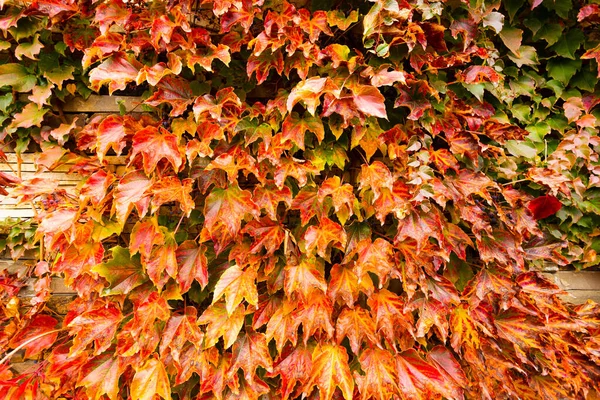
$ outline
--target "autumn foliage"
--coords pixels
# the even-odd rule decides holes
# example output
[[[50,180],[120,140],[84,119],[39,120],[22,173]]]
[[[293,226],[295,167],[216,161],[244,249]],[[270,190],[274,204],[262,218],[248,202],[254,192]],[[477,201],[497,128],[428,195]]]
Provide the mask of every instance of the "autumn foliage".
[[[40,261],[22,274],[0,273],[0,398],[7,399],[341,399],[527,399],[590,398],[600,386],[600,305],[590,302],[576,306],[562,300],[563,292],[539,272],[548,265],[584,268],[599,264],[600,184],[597,81],[600,74],[600,6],[577,0],[447,0],[303,1],[267,0],[0,0],[0,130],[5,152],[35,151],[39,176],[28,180],[7,172],[0,175],[1,192],[37,208],[35,219],[13,224],[2,240],[15,259],[34,248]],[[112,115],[70,116],[62,112],[64,102],[93,93],[143,96],[137,108]],[[47,309],[52,277],[61,277],[77,294],[64,316]],[[66,190],[42,173],[67,163],[82,178],[75,190]],[[18,351],[39,362],[20,375],[11,371],[11,357]],[[35,296],[27,300],[17,296],[26,282],[34,282]]]

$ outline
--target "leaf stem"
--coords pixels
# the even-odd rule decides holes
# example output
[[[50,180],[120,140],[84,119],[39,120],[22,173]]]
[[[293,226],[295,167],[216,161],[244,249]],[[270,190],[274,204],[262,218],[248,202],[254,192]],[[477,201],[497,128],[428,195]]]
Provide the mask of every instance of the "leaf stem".
[[[501,185],[504,186],[511,185],[513,184],[522,182],[527,181],[531,180],[528,178],[522,178],[524,179],[520,179],[515,181],[508,182]]]

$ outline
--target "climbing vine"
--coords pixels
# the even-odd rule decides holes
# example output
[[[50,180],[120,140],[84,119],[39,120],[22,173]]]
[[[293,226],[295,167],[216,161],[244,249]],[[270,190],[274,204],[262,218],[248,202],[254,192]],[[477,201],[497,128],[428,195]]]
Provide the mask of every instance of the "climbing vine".
[[[38,176],[22,180],[18,173],[0,172],[0,194],[34,206],[37,215],[28,221],[7,221],[2,243],[15,259],[34,248],[40,261],[19,275],[0,271],[0,397],[8,399],[294,399],[417,399],[584,398],[600,388],[600,307],[592,301],[576,306],[561,300],[562,291],[539,272],[549,266],[593,267],[600,263],[600,179],[597,82],[600,75],[600,5],[578,0],[447,0],[305,1],[251,0],[0,0],[0,160],[8,162],[7,153],[34,152]],[[65,103],[94,94],[139,96],[140,102],[131,110],[122,104],[120,113],[74,117],[62,111]],[[55,315],[46,308],[55,276],[77,293],[66,315]],[[66,165],[82,180],[69,190],[43,173]],[[11,368],[11,358],[20,351],[38,363],[18,375]],[[18,296],[25,283],[34,281],[34,296],[28,300]]]

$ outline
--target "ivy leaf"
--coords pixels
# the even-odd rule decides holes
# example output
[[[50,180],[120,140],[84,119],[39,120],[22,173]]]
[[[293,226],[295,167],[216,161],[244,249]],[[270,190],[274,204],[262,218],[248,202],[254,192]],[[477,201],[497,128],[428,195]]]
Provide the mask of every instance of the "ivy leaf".
[[[280,358],[276,361],[272,372],[267,374],[268,377],[274,377],[278,375],[281,377],[282,395],[283,399],[289,399],[294,389],[298,384],[302,385],[309,377],[312,369],[312,355],[310,350],[301,344],[296,347],[288,347],[282,352],[280,352]]]
[[[597,63],[598,67],[598,76],[600,79],[600,45],[597,46],[585,52],[580,58],[583,59],[595,59]]]
[[[276,170],[274,176],[274,181],[278,188],[283,189],[286,179],[290,176],[296,179],[300,187],[305,186],[308,180],[308,174],[320,175],[320,171],[308,161],[291,157],[282,157]]]
[[[359,15],[357,10],[352,10],[347,17],[342,10],[332,10],[327,12],[327,21],[330,27],[336,27],[343,31],[347,30],[353,23],[358,22]]]
[[[255,71],[258,85],[262,84],[268,77],[271,68],[274,68],[279,75],[282,74],[284,66],[284,60],[281,51],[278,50],[272,53],[267,52],[263,52],[258,56],[253,54],[249,57],[246,68],[248,77],[249,79]]]
[[[118,157],[122,152],[126,145],[125,139],[126,135],[123,116],[111,115],[101,121],[97,129],[96,152],[99,160],[102,162],[107,152],[108,152],[111,147],[115,152]]]
[[[113,356],[109,353],[105,353],[88,361],[81,369],[77,385],[86,387],[86,393],[92,400],[97,400],[106,395],[111,399],[116,399],[120,390],[119,383],[119,378],[122,372],[120,365],[119,358]]]
[[[13,336],[10,342],[10,346],[14,348],[25,348],[24,358],[32,358],[51,346],[53,345],[57,338],[58,332],[51,333],[59,322],[53,317],[46,315],[38,314],[33,317],[23,329]]]
[[[317,254],[323,258],[328,259],[328,248],[330,243],[335,242],[332,246],[336,247],[339,245],[341,249],[345,246],[347,238],[344,230],[342,226],[332,221],[328,217],[323,217],[319,226],[310,226],[304,234],[304,239],[306,242],[306,250],[308,254],[312,254],[313,250],[317,248]]]
[[[116,214],[117,220],[122,227],[125,223],[134,206],[134,204],[141,218],[146,213],[150,200],[146,192],[152,185],[152,181],[145,176],[141,171],[131,171],[121,178],[115,191],[114,198],[113,209]]]
[[[193,189],[193,180],[188,178],[181,181],[178,177],[172,176],[167,176],[154,183],[149,191],[152,193],[152,201],[151,199],[152,208],[151,213],[155,213],[164,203],[177,202],[182,212],[188,217],[195,207],[195,203],[190,194]]]
[[[187,306],[182,315],[172,315],[167,322],[163,331],[160,344],[159,351],[161,358],[165,358],[168,348],[170,354],[175,361],[179,362],[180,358],[180,351],[184,348],[184,344],[188,342],[198,349],[200,348],[204,335],[196,323],[197,317],[197,311],[195,307]]]
[[[206,247],[203,245],[198,245],[195,241],[187,240],[179,245],[176,251],[176,258],[178,267],[177,280],[179,284],[181,293],[185,293],[189,291],[194,280],[198,281],[203,289],[208,283],[208,276],[206,252]]]
[[[330,36],[334,36],[330,29],[327,20],[327,13],[320,10],[314,12],[311,19],[310,11],[304,8],[300,8],[297,12],[298,14],[299,24],[302,30],[309,35],[309,40],[314,43],[316,42],[322,32],[323,33]]]
[[[292,346],[297,346],[297,333],[300,322],[298,319],[299,314],[298,303],[287,299],[279,302],[280,303],[268,320],[266,331],[266,339],[269,343],[274,338],[277,350],[281,355],[287,340],[291,343]]]
[[[70,354],[76,354],[85,350],[89,344],[94,344],[94,355],[99,355],[106,351],[111,345],[120,323],[123,318],[122,312],[110,303],[106,305],[97,305],[96,308],[84,312],[65,322],[71,334],[75,334],[72,347],[70,349]]]
[[[368,295],[372,294],[374,289],[372,281],[368,275],[362,275],[360,279],[351,267],[339,264],[335,264],[332,268],[330,272],[331,277],[328,286],[328,295],[334,303],[342,303],[352,308],[357,300],[359,293],[362,292]]]
[[[19,128],[29,128],[35,126],[40,126],[44,118],[44,115],[48,112],[48,108],[40,108],[34,103],[28,103],[23,109],[20,113],[15,114],[10,124],[7,128],[10,132],[13,132]]]
[[[282,225],[267,218],[263,218],[260,220],[255,220],[248,222],[242,231],[255,238],[250,248],[250,251],[253,255],[259,252],[264,248],[266,251],[266,255],[273,255],[281,246],[285,238],[286,233]]]
[[[427,361],[437,368],[440,373],[450,379],[446,379],[447,384],[446,387],[449,393],[445,395],[449,398],[462,398],[463,394],[463,388],[468,388],[468,380],[460,365],[448,349],[440,345],[433,348],[427,355]]]
[[[165,237],[159,228],[156,216],[153,217],[136,223],[131,231],[129,247],[129,251],[133,254],[139,252],[142,258],[147,260],[151,256],[152,248],[156,245],[163,245]]]
[[[560,39],[550,48],[559,56],[573,60],[577,60],[576,52],[584,41],[585,37],[584,33],[580,29],[572,28],[565,34],[561,35]]]
[[[7,63],[0,66],[0,87],[10,86],[15,90],[19,92],[28,92],[35,86],[36,80],[34,75],[30,75],[24,65],[16,63]]]
[[[555,58],[548,61],[547,66],[548,73],[552,78],[557,80],[561,82],[566,86],[574,75],[575,75],[580,68],[582,63],[581,60],[570,60],[562,58]]]
[[[285,267],[284,290],[287,296],[291,297],[295,294],[299,295],[301,300],[305,301],[309,301],[311,295],[315,290],[319,290],[324,294],[327,289],[327,284],[324,279],[323,264],[322,260],[313,257],[309,258],[304,258],[296,265],[288,265]]]
[[[543,219],[555,214],[557,212],[562,208],[562,204],[556,197],[549,195],[538,197],[528,203],[527,207],[533,215],[534,219],[538,220]]]
[[[143,103],[153,106],[158,106],[165,103],[171,106],[170,117],[176,117],[182,115],[192,103],[193,99],[193,94],[188,81],[178,77],[166,76],[160,80],[157,86],[157,90],[148,98]]]
[[[320,118],[315,117],[311,115],[305,115],[301,118],[296,112],[292,112],[287,116],[283,122],[282,127],[283,138],[286,140],[290,140],[296,144],[300,149],[304,150],[304,138],[306,131],[314,133],[319,141],[319,143],[323,140],[325,135],[323,123]]]
[[[286,105],[288,112],[292,112],[293,107],[301,99],[306,106],[308,111],[311,115],[315,115],[316,108],[320,103],[320,97],[324,90],[328,78],[312,77],[297,84],[292,90],[288,97]]]
[[[475,84],[485,82],[499,82],[501,78],[499,74],[492,68],[488,66],[470,66],[463,72],[457,73],[457,79],[468,84]]]
[[[396,356],[396,362],[399,385],[402,392],[407,396],[420,396],[431,391],[437,391],[439,394],[439,388],[443,388],[446,384],[444,377],[434,366],[428,363],[420,357],[416,350],[410,349]]]
[[[502,30],[499,35],[503,42],[514,54],[519,55],[519,49],[521,46],[523,31],[520,29],[512,27],[504,26]]]
[[[143,159],[143,164],[144,170],[148,176],[154,171],[160,160],[167,159],[172,166],[175,172],[178,172],[183,162],[183,158],[178,145],[178,138],[161,127],[148,126],[143,129],[137,131],[133,137],[132,146],[132,152],[129,160],[134,160],[136,155],[141,154]]]
[[[25,43],[21,43],[15,48],[14,53],[15,57],[19,60],[22,60],[23,55],[24,56],[32,60],[37,60],[36,56],[40,53],[41,49],[45,46],[39,41],[40,34],[36,34],[34,37],[32,42]]]
[[[221,276],[215,286],[212,303],[214,305],[221,297],[225,296],[225,302],[228,315],[232,315],[234,311],[238,308],[244,298],[250,305],[258,307],[258,294],[256,286],[256,278],[257,274],[255,268],[249,267],[244,270],[236,264],[228,267]]]
[[[365,343],[367,348],[372,345],[379,342],[376,332],[376,325],[370,314],[366,310],[359,306],[352,309],[344,308],[337,319],[336,326],[336,340],[338,344],[342,342],[347,337],[353,354],[360,354],[360,350],[363,343]]]
[[[400,392],[397,383],[398,379],[396,374],[395,359],[388,351],[376,348],[374,349],[367,349],[361,353],[359,360],[362,369],[366,374],[362,375],[354,371],[354,376],[362,399],[373,398],[383,400],[392,398]]]
[[[373,315],[378,333],[382,334],[386,341],[396,347],[396,340],[400,339],[408,333],[412,335],[414,330],[413,326],[414,320],[413,316],[404,312],[405,304],[402,298],[383,288],[369,297],[367,301]]]
[[[222,153],[211,162],[205,169],[206,170],[220,169],[226,172],[230,183],[236,183],[238,178],[239,172],[242,171],[246,176],[250,173],[253,173],[256,177],[260,177],[260,173],[256,167],[256,160],[251,156],[245,150],[238,146],[234,146],[226,152]]]
[[[210,232],[216,231],[217,225],[222,224],[229,233],[233,236],[237,235],[240,230],[242,221],[247,214],[249,214],[257,218],[261,215],[257,205],[252,200],[252,196],[250,192],[246,190],[241,190],[237,184],[229,186],[227,189],[213,189],[206,199],[204,208],[205,222],[205,228]]]
[[[132,290],[148,280],[139,261],[131,257],[128,249],[118,246],[111,248],[112,256],[111,260],[96,266],[91,269],[109,282],[110,287],[103,291],[103,295],[127,294]]]
[[[205,349],[214,346],[218,341],[220,337],[224,337],[224,349],[231,347],[237,338],[244,322],[245,310],[243,306],[236,308],[232,314],[228,313],[224,302],[218,302],[209,306],[199,318],[197,322],[200,325],[208,325],[206,329],[204,347]]]
[[[320,398],[324,400],[331,400],[337,387],[339,387],[342,392],[344,399],[349,400],[353,399],[354,384],[348,363],[348,356],[344,347],[332,344],[318,344],[314,350],[312,356],[312,368],[309,380],[305,386],[304,394],[309,395],[314,386],[318,386]]]
[[[163,362],[159,359],[152,357],[142,365],[138,367],[131,383],[130,397],[134,400],[152,400],[157,395],[166,400],[171,399],[171,387],[167,373]]]
[[[365,114],[371,116],[387,119],[387,115],[384,103],[385,99],[379,90],[373,86],[365,85],[359,85],[352,88],[353,98],[356,108]]]
[[[118,90],[124,90],[129,82],[135,81],[139,71],[138,62],[128,57],[123,53],[116,53],[107,59],[98,66],[92,69],[89,73],[90,83],[93,90],[98,91],[102,85],[109,83],[109,95]]]
[[[244,377],[249,383],[253,383],[256,376],[256,371],[259,366],[265,369],[269,373],[273,372],[273,367],[272,360],[270,356],[266,338],[264,334],[255,332],[250,329],[247,333],[238,337],[232,348],[232,364],[229,373],[231,374],[235,373],[241,368],[244,372]]]

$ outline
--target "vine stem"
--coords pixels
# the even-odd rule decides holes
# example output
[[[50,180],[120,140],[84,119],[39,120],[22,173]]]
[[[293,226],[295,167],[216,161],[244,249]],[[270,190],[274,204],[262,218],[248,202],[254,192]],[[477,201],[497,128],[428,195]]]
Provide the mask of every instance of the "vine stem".
[[[530,181],[530,179],[528,178],[524,178],[519,180],[508,182],[501,185],[504,186],[511,185],[513,184],[522,182],[526,181]]]
[[[10,352],[5,355],[0,361],[0,365],[4,364],[7,361],[15,354],[25,346],[34,341],[40,338],[49,334],[56,333],[61,331],[64,329],[57,329],[49,331],[48,331],[29,339],[18,346]]]

